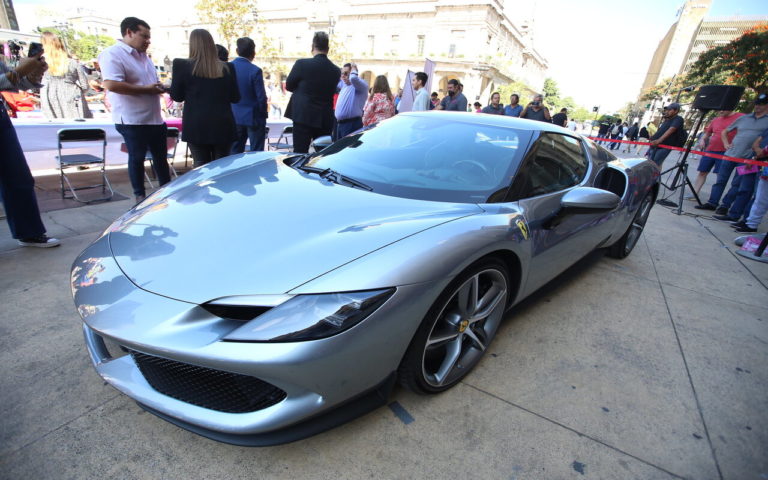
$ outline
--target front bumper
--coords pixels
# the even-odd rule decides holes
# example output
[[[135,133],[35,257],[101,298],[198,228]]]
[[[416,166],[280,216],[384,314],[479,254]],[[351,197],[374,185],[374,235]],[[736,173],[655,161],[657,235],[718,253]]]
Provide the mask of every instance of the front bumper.
[[[126,278],[112,257],[105,236],[88,248],[74,263],[72,279],[75,302],[84,321],[85,342],[96,370],[107,382],[135,400],[144,408],[180,426],[221,441],[245,445],[264,445],[294,440],[326,429],[355,417],[383,403],[391,386],[393,375],[414,333],[436,295],[438,285],[422,284],[399,287],[389,300],[361,323],[338,335],[314,341],[287,343],[224,342],[223,337],[244,323],[216,317],[198,305],[168,298],[141,289]],[[132,355],[113,356],[104,341],[115,343],[128,350],[193,366],[257,378],[284,391],[284,398],[271,406],[243,413],[219,411],[192,404],[159,392],[146,379]],[[346,413],[333,415],[330,411],[342,404]],[[354,407],[347,403],[358,399]]]

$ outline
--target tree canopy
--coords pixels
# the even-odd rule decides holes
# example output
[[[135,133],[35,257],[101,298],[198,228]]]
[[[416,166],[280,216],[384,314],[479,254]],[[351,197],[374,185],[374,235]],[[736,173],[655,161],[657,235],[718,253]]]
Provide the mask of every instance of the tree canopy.
[[[51,32],[58,36],[63,42],[71,55],[83,62],[88,62],[97,57],[100,52],[107,47],[115,43],[115,40],[111,37],[103,35],[89,35],[78,31],[76,32],[70,29],[50,28],[41,28],[39,32]]]
[[[560,98],[560,92],[557,83],[554,79],[548,78],[544,82],[543,89],[543,93],[545,101],[547,105],[553,108],[561,108],[560,106],[562,102]]]
[[[764,24],[754,28],[727,44],[712,48],[701,54],[688,73],[688,79],[694,83],[705,84],[724,84],[739,85],[753,90],[758,93],[768,93],[768,25]]]
[[[202,21],[217,26],[219,33],[226,44],[226,48],[231,51],[231,47],[237,38],[248,36],[250,35],[257,18],[257,8],[255,0],[201,0],[196,4],[196,8]]]

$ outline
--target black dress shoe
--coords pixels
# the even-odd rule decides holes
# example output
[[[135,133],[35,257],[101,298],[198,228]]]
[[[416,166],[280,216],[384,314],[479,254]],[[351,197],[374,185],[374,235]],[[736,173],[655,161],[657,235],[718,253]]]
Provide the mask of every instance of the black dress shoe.
[[[739,228],[744,227],[746,226],[746,222],[743,220],[741,220],[737,222],[733,222],[731,225],[732,228]]]
[[[748,225],[744,225],[739,227],[735,229],[736,232],[747,233],[751,233],[758,232],[756,228],[749,227]]]
[[[723,221],[734,222],[738,220],[737,218],[730,217],[730,216],[726,214],[723,214],[719,215],[713,215],[712,218]]]
[[[695,205],[694,207],[695,209],[706,210],[710,210],[714,211],[718,208],[716,206],[709,203],[705,203],[701,205]]]
[[[727,214],[728,210],[728,208],[723,206],[719,206],[715,211],[715,214],[722,215],[723,215]]]

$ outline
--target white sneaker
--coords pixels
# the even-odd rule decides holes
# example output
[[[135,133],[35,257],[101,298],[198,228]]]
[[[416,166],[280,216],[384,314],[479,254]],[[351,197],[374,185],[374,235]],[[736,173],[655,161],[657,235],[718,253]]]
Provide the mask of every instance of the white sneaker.
[[[27,247],[48,248],[59,246],[61,242],[58,239],[49,237],[43,234],[43,235],[36,237],[21,239],[18,240],[19,245]]]

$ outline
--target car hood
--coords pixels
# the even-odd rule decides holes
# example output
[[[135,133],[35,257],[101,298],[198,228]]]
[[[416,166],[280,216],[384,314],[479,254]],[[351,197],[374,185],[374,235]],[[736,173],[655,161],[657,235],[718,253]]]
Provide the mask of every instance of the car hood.
[[[297,171],[283,164],[280,157],[257,154],[226,158],[189,172],[151,196],[144,202],[115,221],[107,231],[112,252],[122,271],[140,288],[178,300],[201,303],[228,296],[285,293],[329,271],[403,238],[446,222],[482,212],[478,205],[423,201],[387,196],[331,183],[314,174]]]

